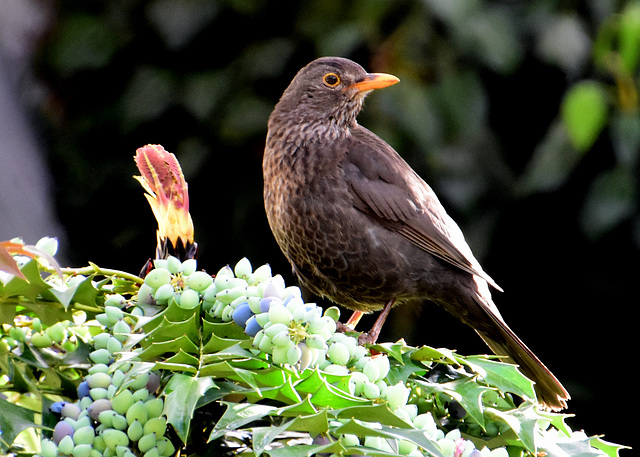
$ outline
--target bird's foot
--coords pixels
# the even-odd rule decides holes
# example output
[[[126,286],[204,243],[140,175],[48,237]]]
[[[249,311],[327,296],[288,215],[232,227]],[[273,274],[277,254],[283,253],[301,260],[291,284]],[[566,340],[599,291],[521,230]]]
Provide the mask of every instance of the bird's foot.
[[[378,334],[374,334],[371,332],[362,332],[358,337],[358,344],[360,345],[375,344],[379,335]]]

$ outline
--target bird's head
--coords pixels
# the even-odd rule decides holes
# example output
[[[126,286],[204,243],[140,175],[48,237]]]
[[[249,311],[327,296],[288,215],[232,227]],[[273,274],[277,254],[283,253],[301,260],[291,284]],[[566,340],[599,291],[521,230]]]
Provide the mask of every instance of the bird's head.
[[[396,76],[380,73],[368,73],[358,64],[348,59],[336,57],[324,57],[313,61],[300,70],[282,96],[274,111],[274,115],[282,115],[294,119],[299,123],[325,123],[347,128],[352,125],[363,104],[364,97],[372,90],[389,86],[400,81]]]

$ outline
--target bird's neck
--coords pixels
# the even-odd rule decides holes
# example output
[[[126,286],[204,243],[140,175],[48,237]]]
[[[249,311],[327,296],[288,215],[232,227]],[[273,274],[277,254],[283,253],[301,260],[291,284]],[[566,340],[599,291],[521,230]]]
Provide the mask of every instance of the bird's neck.
[[[270,119],[269,126],[269,136],[278,141],[286,143],[293,143],[299,147],[307,145],[311,143],[321,143],[340,140],[351,136],[351,130],[357,126],[355,119],[351,119],[347,122],[342,118],[327,117],[325,118],[313,118],[287,116],[280,118],[274,116]]]

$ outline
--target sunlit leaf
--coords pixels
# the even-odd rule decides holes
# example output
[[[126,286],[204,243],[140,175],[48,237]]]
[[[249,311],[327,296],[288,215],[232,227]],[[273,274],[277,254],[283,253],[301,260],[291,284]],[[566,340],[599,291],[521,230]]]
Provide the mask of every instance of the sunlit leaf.
[[[587,151],[593,144],[606,124],[608,113],[608,103],[606,94],[600,83],[593,81],[582,81],[571,87],[566,94],[561,107],[561,117],[572,144],[578,151]]]
[[[165,412],[167,416],[167,422],[172,425],[180,439],[186,443],[188,437],[190,425],[197,402],[205,393],[210,388],[214,386],[213,381],[210,377],[196,377],[175,373],[171,378],[165,388]]]
[[[411,428],[400,428],[390,427],[386,425],[376,426],[372,426],[359,420],[352,419],[336,431],[343,433],[355,434],[359,436],[377,436],[385,438],[390,438],[406,440],[414,443],[422,447],[434,457],[445,457],[438,444],[434,441],[427,437],[425,431]]]
[[[640,3],[636,2],[629,2],[620,15],[619,24],[619,50],[622,66],[627,75],[633,75],[637,67],[640,60]]]
[[[267,405],[244,403],[238,403],[222,402],[227,408],[225,412],[214,428],[209,437],[209,442],[223,436],[226,431],[230,430],[234,430],[256,421],[263,419],[277,408]]]
[[[31,410],[14,404],[0,397],[0,411],[3,411],[0,415],[0,429],[2,432],[2,439],[11,445],[19,433],[28,428],[38,426],[35,423],[35,413]]]
[[[600,437],[594,437],[590,439],[590,445],[595,448],[600,450],[610,457],[619,457],[619,451],[623,449],[630,449],[629,447],[609,442],[604,440]]]
[[[516,365],[511,364],[489,359],[483,356],[468,356],[463,359],[463,363],[481,375],[488,384],[497,388],[502,392],[510,392],[524,398],[535,399],[534,383],[520,372]]]

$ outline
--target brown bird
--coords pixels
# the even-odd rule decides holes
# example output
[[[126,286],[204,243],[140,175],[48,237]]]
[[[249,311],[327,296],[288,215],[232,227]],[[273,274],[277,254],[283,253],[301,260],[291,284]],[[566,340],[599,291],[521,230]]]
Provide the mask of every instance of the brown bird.
[[[344,58],[326,57],[315,60],[300,70],[282,96],[270,117],[263,161],[265,210],[274,236],[302,285],[318,295],[357,312],[348,324],[355,323],[362,313],[384,309],[369,335],[374,342],[390,308],[401,303],[433,301],[475,330],[497,355],[508,356],[535,383],[540,402],[552,410],[565,409],[569,394],[554,376],[505,323],[492,300],[488,285],[501,290],[483,270],[468,246],[460,229],[446,212],[433,191],[387,143],[355,121],[370,90],[391,86],[399,81],[394,75],[367,73],[360,65]]]

